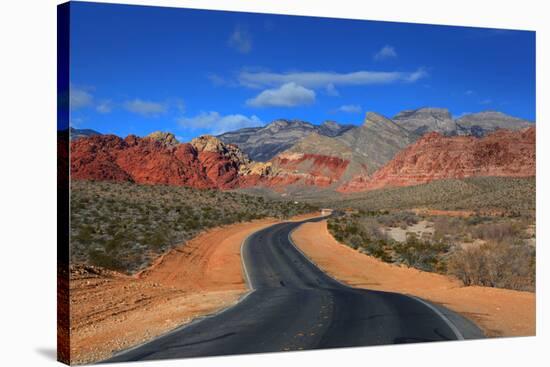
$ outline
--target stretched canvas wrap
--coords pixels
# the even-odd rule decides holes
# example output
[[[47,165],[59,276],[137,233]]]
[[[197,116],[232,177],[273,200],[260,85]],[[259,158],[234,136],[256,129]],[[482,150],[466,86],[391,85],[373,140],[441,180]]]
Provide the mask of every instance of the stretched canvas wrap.
[[[535,335],[535,31],[525,31],[128,5],[70,2],[58,6],[58,360],[72,364],[133,361]]]

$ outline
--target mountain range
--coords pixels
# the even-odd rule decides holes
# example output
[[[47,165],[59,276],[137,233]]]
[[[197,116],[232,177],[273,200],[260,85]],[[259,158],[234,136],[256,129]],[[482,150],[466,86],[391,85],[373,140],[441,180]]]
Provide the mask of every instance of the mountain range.
[[[237,145],[252,159],[256,161],[267,161],[272,158],[277,154],[289,148],[294,144],[305,137],[314,132],[324,136],[332,137],[337,136],[353,128],[353,125],[341,125],[333,121],[326,121],[320,125],[316,125],[300,120],[294,120],[278,119],[263,127],[244,128],[231,132],[227,132],[217,136],[223,142]]]
[[[188,143],[180,143],[171,133],[157,132],[143,138],[131,135],[123,139],[117,136],[92,134],[71,139],[71,178],[78,179],[129,181],[139,183],[181,185],[202,188],[234,189],[256,187],[265,187],[282,193],[296,187],[348,192],[370,190],[384,187],[414,185],[446,178],[462,178],[476,176],[502,176],[525,177],[535,175],[535,127],[533,123],[496,112],[484,112],[453,119],[448,110],[435,108],[402,111],[391,119],[370,111],[361,126],[343,125],[328,121],[319,126],[297,120],[277,120],[263,127],[242,129],[217,136],[201,136]]]
[[[500,128],[516,130],[533,126],[532,122],[494,111],[487,111],[464,115],[454,120],[448,109],[428,107],[411,110],[405,110],[390,118],[371,112],[367,114],[367,120],[374,122],[385,121],[387,126],[392,121],[396,131],[395,124],[408,132],[401,131],[400,135],[409,135],[408,142],[416,140],[428,132],[437,132],[447,136],[470,135],[481,137]],[[324,136],[335,137],[343,136],[344,140],[351,142],[355,141],[354,136],[361,130],[365,130],[365,124],[360,127],[353,125],[342,125],[332,121],[327,121],[320,125],[315,125],[304,121],[279,119],[263,127],[246,128],[222,134],[217,136],[223,142],[237,145],[252,159],[256,161],[268,161],[279,153],[289,148],[299,140],[314,132]],[[362,144],[361,139],[357,139],[357,143]],[[398,149],[403,147],[398,143]],[[383,157],[380,161],[384,161]]]

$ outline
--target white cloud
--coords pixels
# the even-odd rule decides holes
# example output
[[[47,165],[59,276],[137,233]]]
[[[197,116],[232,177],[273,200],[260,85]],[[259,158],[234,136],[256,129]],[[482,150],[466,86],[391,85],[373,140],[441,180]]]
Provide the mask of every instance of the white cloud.
[[[143,100],[139,99],[135,99],[124,103],[124,107],[129,111],[133,113],[139,114],[147,117],[156,116],[163,113],[167,111],[167,106],[163,103],[156,102]]]
[[[307,88],[315,89],[320,88],[327,88],[331,83],[333,87],[340,86],[353,86],[383,84],[388,84],[400,82],[414,82],[420,79],[427,77],[428,73],[423,69],[419,69],[413,72],[389,71],[390,72],[372,71],[358,71],[347,73],[325,72],[289,72],[285,73],[263,72],[256,72],[244,71],[239,74],[238,79],[240,84],[246,87],[253,88],[277,87],[292,82]]]
[[[481,100],[479,103],[479,104],[486,105],[491,104],[493,101],[490,99],[483,99],[485,100]]]
[[[363,110],[362,109],[360,105],[343,105],[339,107],[338,110],[339,111],[347,113],[359,113]]]
[[[475,94],[475,91],[471,90],[466,90],[464,94],[467,96],[471,96]]]
[[[235,130],[246,127],[254,127],[263,125],[262,121],[256,114],[249,117],[244,115],[238,114],[222,115],[215,111],[210,111],[208,112],[203,112],[193,117],[183,117],[177,120],[180,126],[187,129],[206,129],[210,134],[217,135],[229,131]]]
[[[112,102],[109,100],[101,100],[96,106],[96,111],[103,114],[109,113],[112,111],[113,105],[112,107]]]
[[[93,102],[93,95],[86,90],[78,87],[70,86],[70,108],[74,110],[84,107],[92,106]]]
[[[395,48],[389,45],[386,45],[379,50],[379,51],[374,54],[374,60],[379,61],[387,59],[396,58],[397,56],[397,52],[396,54]]]
[[[339,96],[339,92],[334,85],[335,84],[329,83],[326,87],[326,91],[328,95],[333,96]]]
[[[252,40],[251,36],[247,30],[241,26],[237,26],[231,34],[228,40],[228,45],[240,52],[245,54],[250,52],[252,47]]]
[[[293,82],[289,82],[275,89],[267,89],[263,91],[255,97],[246,101],[247,105],[254,107],[291,107],[301,105],[314,104],[316,95],[314,91],[306,88]]]

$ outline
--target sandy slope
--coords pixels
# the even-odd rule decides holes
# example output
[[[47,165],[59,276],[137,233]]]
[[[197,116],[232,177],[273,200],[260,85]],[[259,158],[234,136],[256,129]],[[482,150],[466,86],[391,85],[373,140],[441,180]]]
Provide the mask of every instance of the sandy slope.
[[[388,264],[354,250],[337,242],[327,230],[326,221],[321,222],[304,224],[293,233],[292,237],[297,246],[309,256],[315,263],[332,276],[352,286],[380,290],[393,291],[417,296],[445,306],[471,319],[484,330],[487,336],[524,336],[535,335],[536,330],[535,315],[535,293],[483,287],[464,287],[458,281],[446,276]]]
[[[241,271],[240,247],[244,239],[253,232],[277,222],[274,218],[246,223],[241,223],[210,230],[159,258],[151,267],[133,277],[98,268],[77,266],[72,268],[70,286],[71,322],[71,363],[87,363],[103,359],[115,352],[143,342],[166,332],[199,316],[215,312],[234,303],[247,291]],[[293,218],[297,220],[319,215],[318,214]]]

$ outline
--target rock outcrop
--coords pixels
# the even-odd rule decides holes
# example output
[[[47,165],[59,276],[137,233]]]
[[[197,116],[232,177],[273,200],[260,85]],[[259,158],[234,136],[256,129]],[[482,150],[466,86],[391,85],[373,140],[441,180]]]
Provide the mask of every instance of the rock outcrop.
[[[167,132],[157,131],[148,135],[147,138],[149,138],[157,141],[161,143],[166,146],[175,146],[179,144],[179,142],[174,135],[174,134]]]
[[[171,134],[156,133],[151,136],[141,138],[131,135],[124,139],[111,135],[93,136],[86,139],[81,139],[71,142],[71,179],[126,181],[144,184],[163,184],[189,186],[199,188],[213,188],[228,189],[240,186],[245,181],[250,185],[256,183],[267,170],[256,166],[235,146],[225,144],[211,136],[200,137],[187,144],[179,144]],[[241,179],[245,175],[256,176],[253,178]]]
[[[360,175],[341,186],[338,190],[343,192],[364,191],[387,187],[408,186],[427,183],[435,180],[453,178],[465,178],[475,176],[531,177],[535,175],[536,163],[536,132],[534,126],[520,131],[499,130],[481,138],[465,136],[446,137],[438,133],[428,133],[415,143],[399,153],[389,162],[370,176]]]
[[[273,187],[296,184],[326,188],[339,185],[347,178],[351,178],[358,174],[367,172],[366,165],[362,155],[355,154],[350,147],[342,141],[315,133],[312,133],[287,150],[277,155],[271,160],[272,168],[267,184]]]

